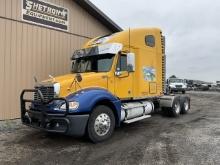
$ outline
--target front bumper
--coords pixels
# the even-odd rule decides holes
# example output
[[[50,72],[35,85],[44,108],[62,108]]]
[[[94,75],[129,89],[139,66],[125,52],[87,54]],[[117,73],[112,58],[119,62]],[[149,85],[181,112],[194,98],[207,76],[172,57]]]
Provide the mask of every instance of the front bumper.
[[[89,116],[90,115],[68,115],[64,117],[60,116],[57,116],[53,114],[42,115],[42,113],[40,112],[29,111],[25,114],[23,122],[22,120],[22,123],[25,125],[42,130],[46,131],[47,132],[60,133],[77,137],[83,136],[85,133],[86,128]]]
[[[21,119],[23,124],[31,127],[43,130],[47,132],[60,133],[77,137],[83,136],[85,133],[89,116],[88,114],[80,115],[73,115],[69,113],[69,106],[68,101],[64,98],[53,98],[55,99],[48,101],[50,102],[45,102],[43,101],[43,97],[40,91],[38,90],[24,90],[21,94],[20,98],[21,104]],[[66,104],[66,112],[61,114],[52,113],[47,113],[46,105],[55,100],[61,100],[65,102]],[[37,110],[35,109],[27,108],[26,103],[38,103],[39,105],[39,101],[37,102],[33,100],[30,100],[24,99],[24,94],[27,93],[32,93],[36,91],[39,95],[41,99],[40,104],[42,104],[41,109]]]
[[[172,88],[171,86],[170,90],[173,91],[178,91],[176,92],[181,91],[185,91],[187,89],[183,88]]]

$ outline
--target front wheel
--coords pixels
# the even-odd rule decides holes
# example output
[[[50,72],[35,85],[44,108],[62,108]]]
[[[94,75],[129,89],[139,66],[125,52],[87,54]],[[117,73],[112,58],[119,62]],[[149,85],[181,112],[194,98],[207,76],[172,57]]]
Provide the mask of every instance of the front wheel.
[[[114,131],[115,125],[115,119],[114,115],[112,111],[109,107],[103,105],[100,105],[96,106],[90,116],[88,123],[87,131],[89,139],[93,142],[96,143],[106,140],[109,138],[110,138]]]

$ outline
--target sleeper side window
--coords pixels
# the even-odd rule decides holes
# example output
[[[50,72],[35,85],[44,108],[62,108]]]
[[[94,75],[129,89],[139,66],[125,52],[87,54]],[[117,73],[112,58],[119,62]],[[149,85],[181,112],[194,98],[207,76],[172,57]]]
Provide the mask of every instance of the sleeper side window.
[[[146,36],[145,37],[145,44],[150,47],[155,47],[155,37],[152,35],[148,35]]]

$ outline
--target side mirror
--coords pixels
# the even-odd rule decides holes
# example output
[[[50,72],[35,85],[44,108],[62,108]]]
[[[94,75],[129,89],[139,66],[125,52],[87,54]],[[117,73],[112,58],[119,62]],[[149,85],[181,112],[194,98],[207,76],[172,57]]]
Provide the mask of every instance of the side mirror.
[[[72,60],[71,73],[74,73],[75,61],[76,60]]]
[[[127,56],[127,64],[128,72],[134,72],[135,70],[135,54],[133,53],[128,53]]]

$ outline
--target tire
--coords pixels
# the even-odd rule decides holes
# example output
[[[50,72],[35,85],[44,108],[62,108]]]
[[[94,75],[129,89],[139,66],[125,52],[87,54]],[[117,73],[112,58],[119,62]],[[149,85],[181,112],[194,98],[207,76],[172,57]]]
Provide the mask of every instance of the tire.
[[[180,101],[179,97],[176,97],[173,102],[173,104],[171,108],[169,108],[169,112],[172,117],[178,117],[180,115],[181,109]]]
[[[90,140],[94,143],[96,143],[104,141],[110,138],[114,131],[115,125],[115,117],[111,109],[108,107],[104,105],[99,105],[95,107],[89,118],[87,129],[87,133]]]
[[[168,89],[168,94],[172,93],[170,86]]]
[[[174,92],[171,88],[170,90],[170,94],[174,93]]]
[[[190,110],[190,99],[187,97],[182,97],[181,100],[181,114],[185,114],[189,112],[188,111]]]

